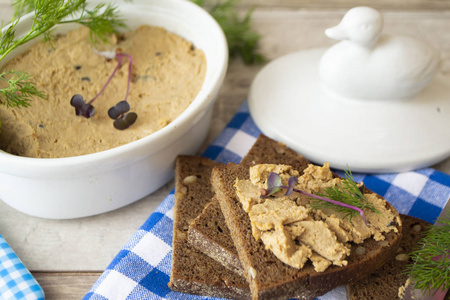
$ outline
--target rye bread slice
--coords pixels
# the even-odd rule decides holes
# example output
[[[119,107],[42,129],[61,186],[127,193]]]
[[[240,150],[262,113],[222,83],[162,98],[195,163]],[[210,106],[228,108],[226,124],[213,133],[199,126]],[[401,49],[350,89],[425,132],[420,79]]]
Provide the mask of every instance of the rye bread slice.
[[[272,252],[266,250],[261,240],[256,241],[253,237],[249,218],[236,196],[234,186],[236,179],[249,179],[249,166],[230,164],[216,166],[212,172],[211,179],[223,214],[244,270],[245,276],[250,285],[253,299],[284,299],[289,298],[312,299],[338,286],[352,283],[370,274],[380,267],[391,257],[396,253],[401,237],[401,225],[398,233],[391,232],[385,235],[388,246],[384,246],[380,243],[370,238],[360,245],[352,245],[347,267],[330,266],[326,271],[319,273],[315,272],[311,263],[307,263],[303,269],[295,269],[283,263],[274,256]],[[365,254],[357,255],[355,251],[358,246],[363,246],[366,250]],[[396,210],[387,202],[389,209]]]
[[[193,221],[189,227],[188,236],[189,243],[202,252],[218,261],[224,266],[240,275],[244,275],[237,251],[235,247],[221,210],[218,200],[215,197],[205,208],[201,214]],[[241,160],[241,165],[251,166],[257,164],[265,163],[284,164],[294,166],[295,169],[301,172],[307,167],[310,162],[282,143],[277,142],[261,134],[245,157]]]
[[[175,192],[172,266],[169,286],[173,291],[215,297],[241,299],[250,299],[250,292],[247,281],[242,277],[222,266],[221,264],[192,247],[187,240],[188,227],[192,220],[200,214],[205,206],[212,198],[214,194],[211,187],[210,180],[211,169],[218,164],[206,158],[192,156],[179,156],[176,163],[175,174]]]
[[[409,276],[404,271],[407,264],[412,262],[408,260],[403,260],[405,256],[401,254],[407,254],[416,248],[418,242],[424,235],[426,229],[431,224],[420,219],[405,215],[401,215],[403,230],[401,242],[396,254],[392,259],[375,272],[353,284],[347,285],[347,298],[350,300],[387,300],[398,299],[399,288],[404,285]]]
[[[244,270],[241,265],[237,251],[235,247],[221,210],[218,200],[214,197],[212,201],[208,203],[203,211],[191,224],[188,231],[188,242],[195,248],[217,261],[228,269],[243,277],[244,277]]]

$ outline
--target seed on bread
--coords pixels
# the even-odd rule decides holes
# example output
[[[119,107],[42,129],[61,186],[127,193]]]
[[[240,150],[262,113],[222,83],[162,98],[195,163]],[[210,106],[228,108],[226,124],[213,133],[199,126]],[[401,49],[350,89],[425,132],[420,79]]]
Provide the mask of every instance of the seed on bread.
[[[396,260],[401,261],[407,261],[409,260],[409,256],[407,254],[401,253],[403,254],[398,254],[395,258]]]
[[[282,144],[280,144],[276,147],[275,148],[276,153],[280,154],[284,154],[285,152],[285,146]]]
[[[184,184],[187,185],[194,183],[197,181],[197,176],[193,175],[191,175],[186,177],[185,177],[183,181]]]
[[[256,278],[256,274],[257,274],[255,269],[253,267],[249,267],[248,272],[252,279],[253,277],[253,279]]]
[[[177,231],[177,237],[182,240],[186,240],[187,236],[187,235],[186,231],[178,230]]]
[[[184,196],[185,194],[186,196],[187,191],[188,191],[186,186],[179,185],[181,186],[177,189],[177,193],[175,195],[176,198],[180,198]]]
[[[186,186],[182,186],[181,188],[180,186],[179,192],[183,194],[183,195],[187,193],[187,187]]]
[[[364,247],[360,246],[358,246],[355,251],[356,254],[359,255],[364,255],[366,251],[366,249]]]
[[[384,247],[389,246],[389,245],[388,241],[384,240],[383,240],[379,242],[379,245]]]

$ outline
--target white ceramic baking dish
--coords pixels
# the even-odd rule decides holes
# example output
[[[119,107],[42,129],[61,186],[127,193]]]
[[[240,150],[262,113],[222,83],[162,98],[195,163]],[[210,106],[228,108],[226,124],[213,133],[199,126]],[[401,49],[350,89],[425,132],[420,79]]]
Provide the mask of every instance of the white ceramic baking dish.
[[[162,129],[144,138],[116,148],[92,154],[74,157],[49,159],[20,157],[0,151],[0,199],[16,209],[27,214],[44,218],[63,219],[89,216],[117,209],[140,199],[153,192],[172,178],[175,159],[178,154],[194,154],[199,148],[206,137],[211,119],[212,107],[226,72],[228,60],[228,54],[226,40],[220,27],[208,13],[191,2],[183,0],[135,0],[131,1],[107,1],[118,4],[120,12],[127,21],[128,26],[135,28],[142,24],[146,24],[163,27],[169,31],[177,34],[192,42],[205,53],[207,64],[206,76],[201,90],[193,102],[178,118]],[[30,22],[32,15],[27,15],[21,19],[22,25],[16,33],[25,32],[26,23]],[[76,28],[70,25],[57,30],[67,31]],[[15,52],[13,56],[26,49],[22,48]],[[95,4],[100,1],[93,1],[89,4]]]

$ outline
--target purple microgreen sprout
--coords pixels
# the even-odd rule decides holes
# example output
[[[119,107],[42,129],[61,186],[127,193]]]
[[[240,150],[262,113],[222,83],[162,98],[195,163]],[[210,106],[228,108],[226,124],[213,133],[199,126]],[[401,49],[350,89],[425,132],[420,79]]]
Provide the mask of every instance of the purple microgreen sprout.
[[[88,102],[86,103],[81,95],[77,94],[73,96],[70,103],[75,107],[76,116],[77,115],[83,116],[89,119],[93,115],[95,110],[92,104],[104,91],[109,84],[119,68],[122,66],[123,56],[127,57],[129,61],[127,86],[125,99],[119,102],[108,110],[108,115],[110,118],[115,120],[113,124],[116,129],[122,130],[127,128],[135,122],[137,118],[137,114],[133,112],[128,113],[130,106],[127,100],[129,93],[131,81],[131,73],[133,60],[130,54],[122,53],[121,49],[116,49],[114,57],[118,59],[118,63],[105,84],[97,95]],[[99,54],[111,59],[111,52],[98,52]]]
[[[89,103],[85,103],[84,98],[79,94],[75,94],[71,99],[70,103],[74,108],[75,106],[75,112],[77,116],[83,116],[87,118],[89,118],[94,114],[95,110],[93,106]]]
[[[272,195],[281,190],[282,184],[281,178],[277,173],[271,172],[268,177],[267,184],[268,184],[268,188],[266,191],[268,192],[262,197],[267,197]]]
[[[116,129],[122,130],[126,129],[130,126],[135,122],[137,118],[137,114],[133,112],[130,112],[119,118],[115,120],[114,120],[113,124]]]
[[[297,184],[298,180],[298,178],[294,176],[291,176],[288,181],[288,185],[287,190],[285,194],[286,196],[290,196],[292,193],[294,189],[295,184]]]
[[[129,111],[130,110],[130,106],[128,102],[124,100],[122,100],[108,110],[108,116],[112,119],[116,120],[117,119],[123,114]]]
[[[281,189],[286,189],[285,195],[288,196],[293,192],[297,192],[310,198],[319,200],[324,201],[338,207],[345,209],[346,211],[351,210],[358,213],[361,217],[365,224],[368,225],[365,215],[362,208],[367,207],[371,209],[377,211],[369,202],[363,203],[361,200],[362,195],[357,195],[349,194],[346,189],[343,189],[339,187],[335,188],[328,188],[338,192],[335,197],[341,199],[338,194],[344,193],[348,196],[344,198],[354,197],[352,204],[343,202],[321,195],[317,195],[310,193],[294,188],[295,184],[298,182],[298,178],[294,176],[291,176],[288,181],[288,186],[284,186],[281,182],[281,177],[277,173],[271,172],[268,177],[267,182],[268,186],[267,190],[261,189],[261,197],[265,198],[272,195]],[[356,182],[352,181],[357,190],[358,188]],[[349,181],[349,178],[347,178],[342,181]],[[347,182],[346,185],[352,184]],[[348,214],[351,216],[351,213]],[[327,193],[330,195],[331,193]]]
[[[127,88],[126,92],[125,99],[119,102],[108,110],[108,116],[114,120],[113,124],[116,129],[122,130],[126,129],[130,126],[135,122],[137,118],[137,114],[133,112],[129,112],[130,107],[127,101],[128,96],[131,82],[131,70],[133,61],[131,55],[124,53],[119,53],[116,55],[122,56],[122,55],[127,57],[129,61],[128,72],[128,77]]]
[[[92,104],[103,92],[106,88],[110,82],[121,65],[122,63],[122,57],[123,56],[115,54],[119,61],[113,72],[108,79],[106,83],[95,97],[88,102],[86,103],[84,99],[81,95],[77,94],[72,97],[70,104],[75,107],[76,115],[86,117],[84,118],[89,118],[93,115],[95,110]]]

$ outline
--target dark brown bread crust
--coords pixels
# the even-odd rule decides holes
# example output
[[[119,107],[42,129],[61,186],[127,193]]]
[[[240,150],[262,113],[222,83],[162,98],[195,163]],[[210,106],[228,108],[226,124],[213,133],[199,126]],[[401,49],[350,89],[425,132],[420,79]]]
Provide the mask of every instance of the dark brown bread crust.
[[[348,259],[348,267],[342,267],[332,266],[322,273],[316,273],[310,263],[300,270],[291,267],[278,260],[270,251],[266,250],[263,243],[254,239],[252,235],[250,221],[235,194],[234,185],[236,178],[243,179],[249,179],[249,172],[248,167],[232,164],[216,166],[213,170],[211,178],[224,216],[244,269],[244,273],[250,285],[253,299],[279,299],[294,298],[307,299],[312,298],[341,285],[354,282],[371,273],[383,265],[388,258],[393,256],[396,252],[401,234],[401,226],[399,234],[390,233],[385,236],[390,247],[382,246],[371,238],[362,244],[368,254],[359,256],[355,254],[356,246],[352,246],[351,254]],[[251,273],[256,274],[252,277]]]
[[[385,300],[398,299],[399,288],[404,285],[408,277],[404,271],[407,264],[412,261],[397,260],[394,255],[389,262],[385,264],[379,269],[370,275],[353,284],[347,285],[347,296],[349,300]],[[431,224],[420,219],[405,215],[401,215],[403,230],[403,234],[397,254],[407,254],[414,250],[418,242],[423,236],[426,229]]]
[[[205,158],[190,156],[179,156],[177,160],[175,175],[176,184],[175,191],[174,217],[173,240],[173,251],[171,275],[169,286],[172,290],[187,293],[215,297],[241,299],[250,299],[250,293],[248,285],[245,279],[222,266],[221,264],[192,247],[187,240],[187,233],[188,227],[192,220],[199,215],[205,206],[212,198],[214,194],[211,188],[210,180],[210,174],[212,169],[217,163]],[[187,183],[183,180],[190,176],[195,176],[194,182]]]
[[[256,141],[246,156],[242,160],[240,164],[245,166],[249,166],[259,164],[280,164],[289,165],[293,167],[301,173],[307,167],[310,162],[300,155],[291,149],[287,147],[284,143],[277,142],[261,134]]]

